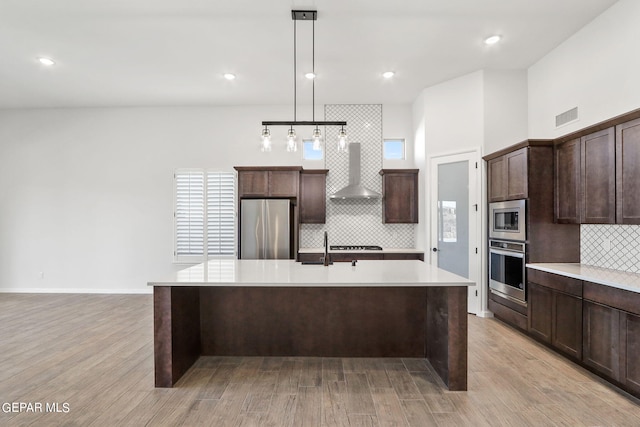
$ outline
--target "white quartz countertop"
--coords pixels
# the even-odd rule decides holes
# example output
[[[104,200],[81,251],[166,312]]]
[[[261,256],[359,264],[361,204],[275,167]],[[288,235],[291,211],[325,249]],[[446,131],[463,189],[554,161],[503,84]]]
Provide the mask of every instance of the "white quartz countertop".
[[[279,287],[284,286],[337,287],[431,286],[475,286],[475,282],[417,260],[359,261],[355,267],[348,263],[336,263],[326,267],[322,265],[306,265],[290,260],[251,260],[217,259],[183,269],[162,280],[150,281],[148,286],[254,286]]]
[[[551,273],[557,274],[608,286],[640,293],[640,274],[633,273],[576,263],[534,263],[530,264],[526,264],[527,267]]]
[[[424,253],[424,250],[412,248],[390,248],[386,249],[384,248],[381,250],[329,250],[329,253],[393,253],[416,253],[420,254]],[[298,253],[324,253],[324,248],[299,248]]]

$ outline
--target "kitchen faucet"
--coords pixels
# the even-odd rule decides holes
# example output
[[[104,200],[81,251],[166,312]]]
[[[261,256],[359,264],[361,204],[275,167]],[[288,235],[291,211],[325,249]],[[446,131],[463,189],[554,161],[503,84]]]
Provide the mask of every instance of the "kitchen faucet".
[[[330,261],[329,250],[328,237],[328,233],[326,230],[324,233],[324,257],[323,264],[324,266],[328,266],[333,263]]]

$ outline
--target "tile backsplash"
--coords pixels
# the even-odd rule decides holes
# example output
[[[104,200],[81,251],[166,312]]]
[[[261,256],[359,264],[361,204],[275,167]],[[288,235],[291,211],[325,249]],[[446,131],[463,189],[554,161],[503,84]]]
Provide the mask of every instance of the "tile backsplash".
[[[580,226],[580,236],[581,240],[580,259],[581,263],[601,267],[636,273],[640,273],[640,225],[583,225]]]
[[[323,244],[323,231],[328,231],[330,245],[378,245],[384,248],[415,248],[415,224],[382,224],[382,203],[380,199],[362,200],[329,200],[331,194],[347,185],[348,181],[348,153],[338,153],[336,144],[339,128],[335,127],[327,127],[325,131],[325,168],[329,170],[327,177],[327,213],[326,224],[302,224],[300,232],[300,248],[320,248]],[[382,104],[327,104],[325,108],[325,121],[347,121],[348,141],[361,143],[362,185],[381,193],[381,177],[378,173],[382,167]]]

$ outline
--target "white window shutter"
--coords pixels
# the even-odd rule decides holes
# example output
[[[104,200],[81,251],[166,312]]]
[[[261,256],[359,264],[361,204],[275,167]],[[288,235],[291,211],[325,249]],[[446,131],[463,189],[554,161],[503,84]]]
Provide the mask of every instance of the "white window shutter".
[[[235,255],[235,177],[234,173],[224,172],[207,172],[207,247],[209,256],[224,255]]]
[[[231,172],[206,172],[202,170],[190,170],[186,169],[175,171],[175,261],[180,262],[203,262],[207,257],[226,256],[235,256],[235,174]]]
[[[175,251],[176,259],[181,259],[185,260],[189,257],[203,257],[204,253],[205,208],[204,203],[204,176],[203,172],[186,171],[182,172],[176,172],[175,177],[176,204],[175,211]]]

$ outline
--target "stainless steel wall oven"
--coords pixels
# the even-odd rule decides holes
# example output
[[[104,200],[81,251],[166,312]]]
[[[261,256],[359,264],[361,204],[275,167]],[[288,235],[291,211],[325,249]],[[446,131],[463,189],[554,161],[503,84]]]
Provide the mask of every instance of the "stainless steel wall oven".
[[[519,242],[495,240],[491,239],[489,242],[489,252],[490,256],[489,269],[489,284],[490,288],[493,293],[523,306],[527,306],[526,279],[526,273],[525,262],[526,264],[525,242]]]

